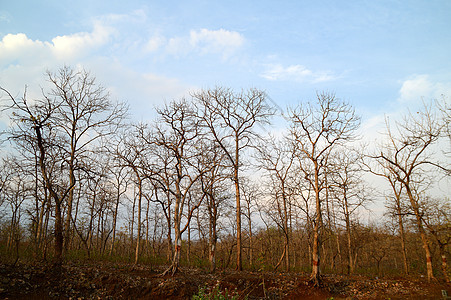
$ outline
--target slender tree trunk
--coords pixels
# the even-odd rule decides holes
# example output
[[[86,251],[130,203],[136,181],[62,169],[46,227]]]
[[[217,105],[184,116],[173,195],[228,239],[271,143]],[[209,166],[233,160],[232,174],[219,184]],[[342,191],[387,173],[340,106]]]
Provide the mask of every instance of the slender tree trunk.
[[[69,165],[69,172],[70,172],[69,176],[70,186],[72,187],[68,194],[67,201],[66,214],[66,218],[64,228],[64,246],[63,251],[66,252],[69,248],[71,236],[71,225],[72,209],[74,197],[74,188],[76,181],[75,175],[74,172],[75,167],[74,164],[74,150],[72,147],[71,157]]]
[[[253,242],[252,225],[251,215],[250,208],[248,212],[249,216],[249,258],[251,269],[253,268]]]
[[[289,272],[290,267],[289,254],[289,236],[288,217],[287,199],[285,192],[285,188],[283,187],[283,200],[284,220],[284,230],[285,236],[284,234],[285,240],[284,248],[285,258],[285,264],[286,272]]]
[[[145,248],[147,255],[151,256],[150,255],[150,250],[149,233],[149,219],[150,219],[149,215],[150,205],[150,201],[147,201],[146,214],[146,228],[145,243],[146,247]]]
[[[352,260],[353,256],[352,249],[351,228],[350,216],[349,215],[348,204],[346,196],[346,194],[344,198],[345,212],[346,234],[347,236],[348,256],[348,274],[352,274],[354,270],[353,262]]]
[[[441,258],[441,262],[442,272],[447,283],[451,282],[448,274],[448,268],[447,259],[445,251],[445,245],[441,243],[439,243],[439,251]]]
[[[116,236],[117,217],[118,214],[119,198],[120,200],[119,191],[116,196],[116,201],[114,209],[112,225],[112,230],[113,230],[112,234],[112,238],[111,243],[109,254],[111,256],[113,252],[115,244]]]
[[[434,280],[435,278],[433,274],[432,257],[429,245],[429,240],[424,229],[419,209],[418,204],[411,191],[409,186],[409,182],[405,185],[407,194],[410,200],[412,208],[415,214],[417,226],[419,231],[425,252],[426,260],[427,271],[427,275],[428,281]]]
[[[283,247],[283,251],[281,256],[279,260],[274,268],[274,270],[275,272],[280,265],[284,259],[285,258],[287,258],[288,246],[288,240],[289,239],[285,238],[284,246]]]
[[[209,254],[210,268],[210,272],[213,273],[216,271],[216,251],[217,235],[217,231],[216,227],[217,223],[217,209],[214,197],[212,196],[214,191],[210,190],[210,192],[207,196],[209,201],[208,209],[209,217]]]
[[[132,208],[132,217],[131,221],[130,238],[130,249],[133,249],[134,243],[134,229],[135,215],[136,197],[137,196],[134,196]],[[130,254],[132,253],[128,252],[129,255],[132,255]]]
[[[189,222],[187,230],[187,246],[186,257],[188,265],[190,265],[191,246],[191,226]]]
[[[63,223],[61,209],[61,204],[56,198],[55,201],[55,234],[55,256],[54,258],[56,267],[58,268],[61,267],[62,263],[63,249]]]
[[[174,243],[175,241],[174,253],[171,265],[163,274],[164,275],[170,273],[173,275],[178,271],[180,263],[181,251],[182,242],[181,235],[180,225],[181,219],[181,214],[180,210],[181,198],[180,187],[176,183],[176,188],[177,190],[175,198],[174,215],[174,232],[175,238]]]
[[[404,230],[403,221],[400,204],[398,198],[396,206],[398,217],[398,222],[400,234],[401,244],[403,259],[404,271],[405,275],[409,275],[407,256],[406,246],[405,239],[405,234]]]
[[[215,224],[211,224],[210,227],[211,227],[209,241],[209,252],[210,268],[210,272],[213,273],[216,271],[216,242],[217,238],[216,233],[216,228]]]
[[[138,212],[137,237],[135,252],[135,257],[134,262],[135,266],[138,262],[139,257],[140,253],[141,235],[141,212],[142,192],[142,181],[138,174],[137,173],[138,179]]]
[[[237,262],[236,268],[238,271],[242,271],[242,247],[241,224],[241,209],[240,194],[238,166],[238,151],[237,149],[235,160],[236,158],[236,163],[234,173],[234,177],[236,196],[236,215],[237,237],[237,258],[236,256]],[[238,140],[237,142],[237,147],[238,145]]]
[[[318,167],[316,162],[314,162],[315,166],[315,187],[316,209],[316,220],[314,226],[313,240],[312,251],[312,269],[311,280],[315,286],[319,286],[321,282],[320,275],[321,275],[320,270],[320,243],[321,245],[320,236],[320,231],[322,220],[321,202],[320,198],[319,177],[319,172]]]

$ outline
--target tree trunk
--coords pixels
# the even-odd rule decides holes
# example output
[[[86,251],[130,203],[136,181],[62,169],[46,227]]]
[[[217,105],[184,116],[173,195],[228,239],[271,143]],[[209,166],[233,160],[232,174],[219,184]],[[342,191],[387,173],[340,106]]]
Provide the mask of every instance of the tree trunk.
[[[252,270],[253,266],[253,245],[252,224],[250,212],[250,208],[248,211],[249,217],[249,262]]]
[[[133,249],[134,243],[134,228],[135,216],[135,212],[136,198],[135,196],[133,200],[132,211],[131,227],[130,230],[130,249]],[[132,254],[128,251],[127,251],[129,255],[131,255]],[[130,258],[132,257],[128,257]]]
[[[398,198],[396,209],[397,207],[398,221],[399,229],[400,233],[401,245],[403,257],[403,262],[405,275],[408,275],[409,272],[408,267],[407,255],[406,248],[405,239],[405,235],[401,210],[400,204]]]
[[[188,265],[190,265],[190,261],[191,247],[191,226],[189,222],[187,230],[187,246],[186,257]]]
[[[314,230],[312,250],[312,272],[310,280],[315,286],[319,286],[321,284],[320,273],[320,229],[322,220],[321,215],[321,205],[319,183],[319,172],[317,162],[315,161],[315,187],[316,209],[316,220],[314,226]]]
[[[72,186],[72,189],[70,190],[67,198],[66,217],[64,228],[64,246],[63,251],[66,252],[68,251],[71,237],[71,226],[72,209],[74,196],[74,192],[73,188],[75,185],[76,180],[75,180],[73,160],[71,158],[70,167],[70,186]]]
[[[239,181],[238,166],[238,151],[237,149],[236,156],[236,160],[235,162],[236,164],[234,172],[234,179],[236,195],[236,215],[237,237],[237,263],[236,268],[238,271],[242,271],[242,246],[241,241],[242,243],[241,230],[241,210]]]
[[[216,271],[216,254],[217,234],[217,227],[216,229],[217,221],[217,208],[214,197],[212,196],[214,191],[210,190],[210,192],[207,196],[209,201],[208,209],[209,217],[209,254],[210,268],[210,272],[213,273]]]
[[[448,274],[448,270],[447,259],[445,251],[445,245],[439,243],[439,250],[441,258],[441,265],[443,274],[446,281],[448,284],[450,281],[450,279]]]
[[[138,174],[136,174],[138,178],[138,211],[137,238],[135,250],[135,255],[134,264],[136,265],[138,262],[139,257],[140,253],[141,235],[141,212],[142,192],[142,181]]]
[[[411,191],[408,182],[405,185],[407,194],[409,198],[411,205],[416,217],[416,222],[421,238],[425,252],[426,260],[427,271],[427,275],[428,281],[435,279],[433,274],[432,257],[429,245],[429,240],[424,229],[422,222],[421,215],[419,209],[418,204]]]
[[[50,197],[54,199],[55,203],[55,252],[54,263],[57,273],[61,271],[62,260],[63,254],[63,225],[61,207],[61,201],[58,196],[54,190],[48,176],[45,163],[45,159],[46,153],[45,148],[43,144],[43,139],[41,133],[41,127],[35,125],[35,129],[37,140],[38,146],[40,154],[39,159],[39,163],[41,171],[46,187],[50,193]]]
[[[116,196],[116,201],[114,209],[112,225],[112,236],[111,245],[110,247],[109,256],[111,256],[113,252],[116,238],[116,232],[117,220],[119,201],[120,198],[119,193]]]
[[[346,231],[347,238],[348,252],[348,274],[352,274],[354,270],[353,262],[352,259],[353,255],[352,250],[351,228],[350,219],[347,205],[347,201],[345,197],[345,211]]]
[[[62,264],[63,246],[63,223],[61,211],[61,204],[56,198],[55,201],[55,252],[54,263],[57,268],[60,268]]]
[[[171,265],[168,269],[163,272],[163,275],[169,274],[174,275],[179,269],[180,264],[181,250],[182,242],[180,228],[180,222],[176,220],[175,219],[174,225],[175,237],[174,244],[175,246],[174,253]]]

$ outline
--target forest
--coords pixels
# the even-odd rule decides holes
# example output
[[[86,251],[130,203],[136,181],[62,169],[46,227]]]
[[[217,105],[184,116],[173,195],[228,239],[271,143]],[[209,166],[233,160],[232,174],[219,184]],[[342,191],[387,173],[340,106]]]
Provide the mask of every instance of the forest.
[[[369,144],[362,139],[361,118],[354,107],[333,93],[318,91],[315,98],[301,102],[295,107],[281,108],[262,90],[251,88],[236,91],[223,86],[193,91],[184,98],[169,101],[155,108],[155,119],[144,122],[134,122],[126,102],[114,102],[105,88],[86,70],[65,66],[54,72],[49,71],[43,76],[51,88],[42,88],[41,97],[29,98],[26,88],[17,92],[0,85],[1,113],[8,117],[9,125],[1,134],[0,199],[0,261],[13,265],[33,261],[47,262],[56,270],[64,270],[63,266],[75,262],[116,263],[157,268],[163,276],[173,276],[187,269],[200,269],[210,273],[232,270],[239,272],[307,273],[311,285],[319,286],[328,274],[379,277],[409,276],[444,282],[450,282],[451,205],[448,190],[451,171],[451,106],[447,97],[425,101],[422,111],[407,112],[401,119],[385,119],[385,130]],[[385,211],[373,219],[367,217],[376,203]],[[280,129],[272,131],[275,122]]]

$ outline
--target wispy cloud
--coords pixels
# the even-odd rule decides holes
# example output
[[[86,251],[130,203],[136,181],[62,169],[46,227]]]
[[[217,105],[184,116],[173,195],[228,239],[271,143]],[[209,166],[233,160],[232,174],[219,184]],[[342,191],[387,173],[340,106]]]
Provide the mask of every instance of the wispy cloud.
[[[215,30],[202,29],[197,31],[193,30],[190,33],[190,44],[201,53],[216,53],[220,54],[225,58],[226,58],[233,54],[235,51],[243,46],[245,39],[240,33],[233,31],[223,30],[225,29]]]
[[[4,11],[0,11],[0,22],[4,22],[7,23],[11,22],[11,18],[12,18],[10,14]]]
[[[399,96],[398,101],[402,103],[420,103],[423,99],[426,100],[436,99],[441,97],[441,95],[451,95],[451,82],[435,82],[431,79],[429,75],[422,74],[420,75],[413,75],[408,79],[403,81],[401,87],[399,91]]]
[[[168,54],[179,57],[195,53],[199,55],[214,54],[218,55],[223,59],[228,59],[238,51],[245,44],[245,38],[240,33],[223,29],[215,30],[204,29],[197,30],[191,30],[188,35],[168,38],[160,35],[153,36],[147,41],[146,49],[153,52],[158,51],[164,51]]]
[[[266,70],[261,74],[261,77],[273,81],[287,81],[306,82],[315,83],[331,81],[336,79],[332,72],[328,71],[313,71],[309,69],[302,65],[292,65],[284,67],[283,65],[279,64],[271,64],[273,65],[268,65]]]

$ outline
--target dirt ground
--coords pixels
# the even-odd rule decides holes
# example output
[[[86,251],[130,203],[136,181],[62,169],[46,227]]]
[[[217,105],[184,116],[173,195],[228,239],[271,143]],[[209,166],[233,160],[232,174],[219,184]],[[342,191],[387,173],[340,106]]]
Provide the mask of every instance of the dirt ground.
[[[241,272],[228,271],[211,274],[201,270],[183,269],[174,276],[161,276],[164,267],[136,266],[121,264],[100,263],[94,264],[65,264],[60,275],[49,266],[44,264],[19,264],[15,266],[0,263],[0,299],[190,299],[199,292],[200,287],[207,294],[214,291],[241,299],[304,299],[308,300],[327,299],[442,299],[441,290],[447,290],[451,295],[451,285],[441,282],[428,283],[424,278],[385,278],[381,279],[356,276],[328,275],[323,276],[323,287],[315,288],[308,283],[308,275],[295,273]]]

